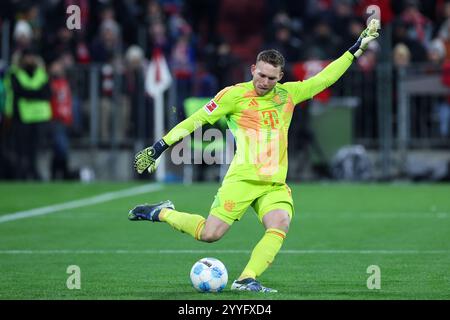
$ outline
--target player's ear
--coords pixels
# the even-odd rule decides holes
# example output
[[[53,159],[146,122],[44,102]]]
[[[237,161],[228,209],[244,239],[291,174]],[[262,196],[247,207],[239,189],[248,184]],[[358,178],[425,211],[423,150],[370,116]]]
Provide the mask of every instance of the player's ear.
[[[251,71],[252,77],[254,74],[256,69],[256,65],[254,64],[252,64],[251,67]]]
[[[283,70],[282,72],[281,70],[279,76],[278,81],[279,81],[283,78],[284,74]]]

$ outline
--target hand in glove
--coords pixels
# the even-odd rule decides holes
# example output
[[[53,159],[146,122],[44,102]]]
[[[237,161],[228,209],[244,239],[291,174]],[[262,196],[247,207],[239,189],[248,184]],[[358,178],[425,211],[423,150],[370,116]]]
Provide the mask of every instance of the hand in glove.
[[[370,42],[377,38],[380,34],[376,31],[380,28],[380,24],[379,20],[375,19],[372,19],[369,24],[367,28],[363,31],[357,41],[349,50],[349,52],[353,54],[358,59],[361,55],[367,48]]]
[[[137,172],[141,175],[146,169],[150,173],[154,172],[158,166],[162,152],[166,150],[169,146],[161,139],[152,146],[144,149],[139,152],[135,155],[134,166]]]

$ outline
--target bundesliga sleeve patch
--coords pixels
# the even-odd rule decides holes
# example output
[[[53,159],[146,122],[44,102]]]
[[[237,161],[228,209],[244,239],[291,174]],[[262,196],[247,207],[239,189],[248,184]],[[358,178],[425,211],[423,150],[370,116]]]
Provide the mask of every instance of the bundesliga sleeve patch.
[[[207,103],[204,107],[205,111],[209,114],[210,114],[219,106],[213,101],[215,100],[211,100],[211,101]]]

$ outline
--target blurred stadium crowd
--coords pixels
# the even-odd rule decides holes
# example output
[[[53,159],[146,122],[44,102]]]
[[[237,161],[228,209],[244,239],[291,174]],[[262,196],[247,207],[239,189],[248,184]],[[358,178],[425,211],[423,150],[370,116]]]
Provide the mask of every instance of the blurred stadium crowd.
[[[256,52],[266,48],[276,48],[284,54],[287,62],[285,81],[304,79],[312,69],[320,69],[324,65],[306,65],[307,61],[329,61],[339,56],[353,44],[365,26],[368,15],[366,9],[370,4],[380,7],[382,27],[390,26],[391,34],[388,56],[394,66],[405,66],[416,63],[425,63],[436,67],[440,70],[449,70],[450,52],[450,1],[442,0],[274,0],[126,0],[56,0],[28,1],[11,0],[0,2],[2,45],[0,100],[1,149],[0,162],[0,179],[42,179],[35,163],[43,142],[52,150],[51,179],[67,179],[75,178],[68,165],[70,145],[74,138],[87,135],[84,102],[88,97],[85,79],[75,76],[93,65],[100,65],[99,106],[102,115],[118,111],[120,123],[116,129],[120,142],[141,138],[148,144],[152,143],[152,113],[149,107],[145,114],[137,110],[140,103],[150,107],[153,101],[144,93],[143,74],[156,48],[162,50],[167,60],[176,88],[176,122],[184,117],[183,100],[191,96],[211,96],[225,86],[248,80],[248,66],[254,62]],[[359,71],[369,73],[375,69],[383,47],[374,44],[355,66]],[[78,5],[81,15],[81,30],[69,30],[66,24],[68,16],[65,9],[70,5]],[[440,134],[449,136],[450,108],[448,102],[443,100],[437,112],[441,121]],[[26,114],[21,111],[22,97],[48,103],[50,111],[41,103],[36,114]],[[100,141],[107,141],[112,135],[109,120],[100,120]],[[303,131],[304,140],[298,138],[294,148],[301,149],[301,145],[311,139],[311,133]],[[120,91],[121,109],[114,109],[109,102]],[[143,116],[147,119],[142,131],[137,124]],[[298,136],[302,131],[301,126],[296,126],[292,133]],[[118,88],[114,81],[116,74],[123,80]],[[450,74],[443,80],[450,87]]]

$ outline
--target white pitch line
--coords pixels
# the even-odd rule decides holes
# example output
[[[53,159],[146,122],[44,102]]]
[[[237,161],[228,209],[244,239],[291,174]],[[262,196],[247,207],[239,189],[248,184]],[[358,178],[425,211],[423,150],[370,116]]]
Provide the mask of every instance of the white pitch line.
[[[110,192],[91,197],[62,203],[49,206],[31,209],[3,215],[0,216],[0,223],[37,216],[44,215],[71,209],[93,205],[109,201],[127,197],[149,192],[153,192],[162,190],[162,186],[158,184],[151,184],[122,190],[118,191]]]
[[[353,219],[396,219],[400,218],[411,219],[446,219],[450,217],[450,214],[447,212],[388,212],[344,212],[340,213],[332,212],[309,212],[301,213],[300,211],[299,215],[304,218],[313,218],[321,219],[332,215],[334,219],[335,218],[339,218],[344,219],[348,218]]]
[[[0,250],[0,254],[9,254],[14,255],[27,254],[31,255],[56,254],[249,254],[251,250],[219,250],[221,249],[213,250],[171,250],[167,249],[157,250],[126,250],[96,249],[88,250],[66,249],[35,250],[30,249],[28,250]],[[280,254],[384,254],[391,255],[400,254],[404,255],[411,254],[450,254],[450,250],[325,250],[310,249],[312,250],[281,250]]]

